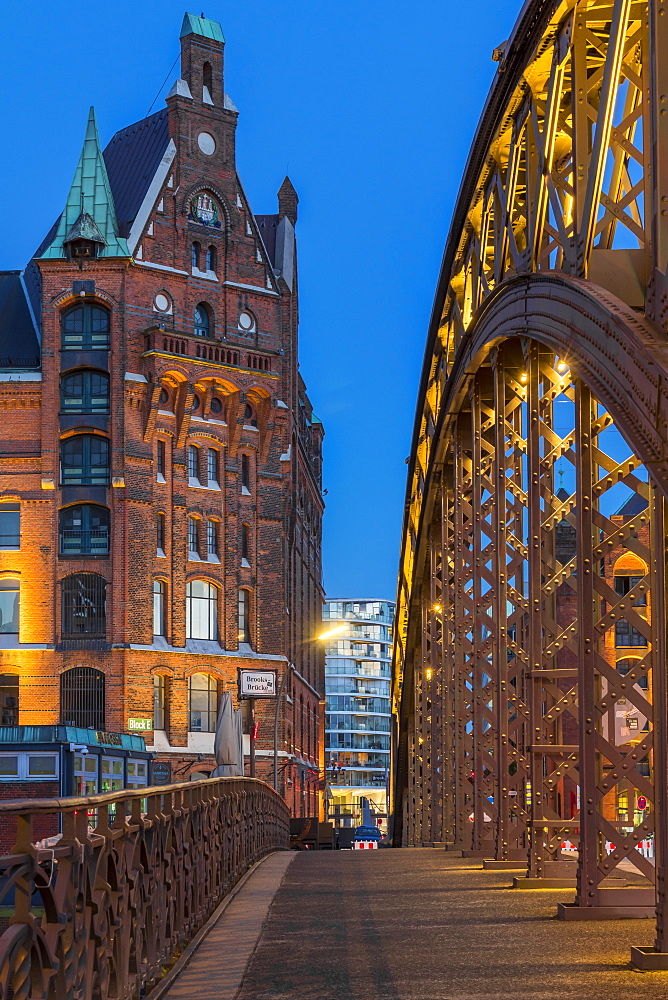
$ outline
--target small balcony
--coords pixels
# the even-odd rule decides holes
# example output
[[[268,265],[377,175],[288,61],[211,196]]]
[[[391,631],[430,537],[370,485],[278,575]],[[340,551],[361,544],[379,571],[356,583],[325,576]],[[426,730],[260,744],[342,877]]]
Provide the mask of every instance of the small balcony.
[[[149,330],[144,332],[144,354],[156,353],[188,358],[228,366],[236,367],[248,370],[273,373],[274,369],[274,356],[260,353],[256,350],[250,351],[238,345],[231,345],[223,341],[211,338],[186,335],[166,330]]]
[[[95,556],[107,556],[109,552],[110,537],[108,528],[103,527],[94,529],[66,529],[60,531],[60,556],[67,556],[90,555]]]

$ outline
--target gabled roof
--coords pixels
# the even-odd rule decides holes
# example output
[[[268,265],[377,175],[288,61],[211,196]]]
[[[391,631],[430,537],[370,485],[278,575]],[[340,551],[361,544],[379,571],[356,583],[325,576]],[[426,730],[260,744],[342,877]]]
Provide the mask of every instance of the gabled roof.
[[[60,218],[55,237],[45,251],[41,254],[42,258],[61,258],[66,256],[64,244],[67,235],[83,213],[88,214],[98,230],[105,244],[99,251],[99,256],[103,258],[130,256],[126,242],[119,234],[112,194],[104,158],[100,147],[94,109],[91,107],[83,147],[63,213]]]
[[[632,517],[646,510],[648,506],[647,500],[639,493],[633,492],[623,504],[619,508],[615,513],[616,516],[622,516],[626,518]]]
[[[127,237],[169,143],[168,122],[168,109],[164,108],[158,112],[117,132],[103,151],[115,203],[120,235]]]
[[[220,23],[201,16],[194,15],[190,13],[185,13],[183,21],[180,36],[182,38],[190,34],[195,34],[224,44],[225,41]]]
[[[0,271],[0,368],[37,368],[40,363],[40,349],[32,313],[29,306],[20,271]]]

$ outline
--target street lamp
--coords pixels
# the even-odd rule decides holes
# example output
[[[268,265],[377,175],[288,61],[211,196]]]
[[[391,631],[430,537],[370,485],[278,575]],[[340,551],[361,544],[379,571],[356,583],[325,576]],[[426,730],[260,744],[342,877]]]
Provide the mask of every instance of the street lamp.
[[[281,701],[288,673],[294,668],[292,664],[288,664],[284,672],[278,694],[276,700],[276,705],[274,725],[273,768],[273,786],[275,791],[278,792],[278,725]],[[306,642],[321,641],[329,638],[334,635],[347,630],[348,626],[344,624],[332,629]]]

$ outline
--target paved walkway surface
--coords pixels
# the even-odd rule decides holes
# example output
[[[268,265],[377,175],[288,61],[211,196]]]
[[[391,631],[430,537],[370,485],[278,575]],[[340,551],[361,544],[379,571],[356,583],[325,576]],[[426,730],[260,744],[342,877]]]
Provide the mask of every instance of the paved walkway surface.
[[[530,891],[510,889],[513,873],[482,871],[477,861],[452,858],[441,850],[402,850],[363,852],[309,852],[275,855],[257,868],[168,994],[168,1000],[361,1000],[645,1000],[668,1000],[668,973],[640,973],[629,970],[630,945],[651,945],[654,931],[653,920],[565,922],[555,920],[556,903],[572,899],[573,891]]]

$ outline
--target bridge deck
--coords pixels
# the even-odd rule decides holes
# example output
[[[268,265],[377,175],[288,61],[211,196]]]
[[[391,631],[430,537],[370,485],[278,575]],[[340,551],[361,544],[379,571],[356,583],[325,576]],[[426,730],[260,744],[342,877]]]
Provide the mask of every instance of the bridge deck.
[[[214,930],[166,997],[170,1000],[195,997],[199,1000],[475,1000],[561,1000],[604,1000],[665,998],[668,993],[668,973],[636,973],[627,966],[631,945],[652,944],[654,921],[630,920],[615,922],[613,936],[610,922],[564,923],[553,919],[557,902],[572,899],[573,891],[523,891],[510,889],[513,873],[482,871],[477,862],[449,857],[444,851],[403,849],[369,852],[298,853],[285,869],[285,856],[274,856],[253,874],[228,911],[228,919]],[[281,880],[255,948],[243,945],[251,956],[240,990],[225,969],[246,922],[255,919],[257,936],[272,890]]]

